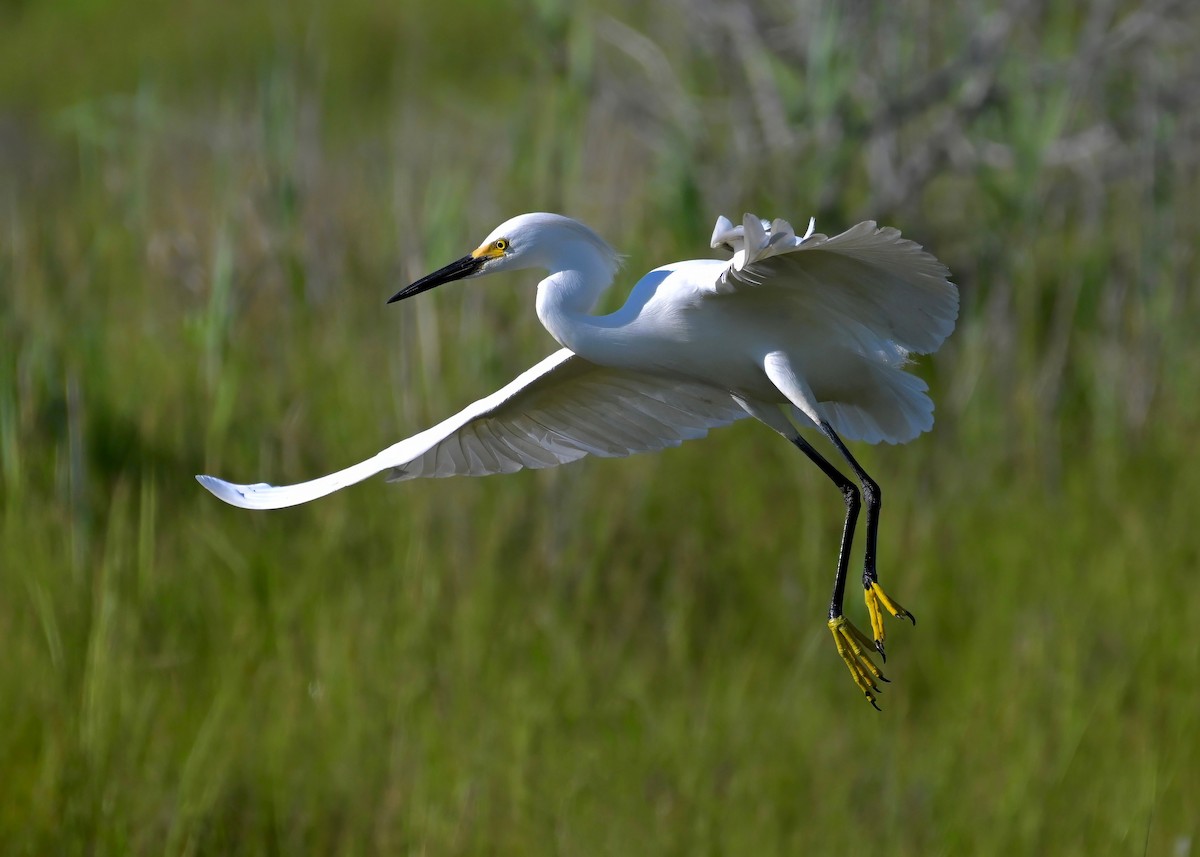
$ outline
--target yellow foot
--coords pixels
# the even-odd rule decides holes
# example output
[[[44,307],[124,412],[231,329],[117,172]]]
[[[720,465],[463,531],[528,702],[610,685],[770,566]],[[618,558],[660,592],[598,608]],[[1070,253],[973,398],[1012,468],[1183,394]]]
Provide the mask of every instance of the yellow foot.
[[[842,615],[828,621],[828,626],[833,635],[838,653],[848,667],[855,682],[872,706],[879,710],[875,696],[880,690],[876,681],[888,681],[867,655],[866,651],[873,643]]]
[[[883,620],[883,609],[896,618],[907,618],[915,625],[915,617],[887,595],[877,582],[872,582],[871,586],[865,590],[864,596],[869,614],[874,638],[873,645],[886,662],[884,646],[885,632]]]

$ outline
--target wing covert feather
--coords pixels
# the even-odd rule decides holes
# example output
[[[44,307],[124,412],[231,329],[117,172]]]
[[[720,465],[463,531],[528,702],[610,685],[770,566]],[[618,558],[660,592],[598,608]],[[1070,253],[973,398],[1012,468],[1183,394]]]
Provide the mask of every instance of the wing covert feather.
[[[474,476],[559,465],[590,455],[602,457],[622,457],[676,445],[705,435],[710,430],[746,415],[728,393],[704,384],[663,378],[599,366],[562,349],[518,378],[511,384],[426,433],[440,435],[432,443],[419,445],[404,441],[380,454],[393,481],[424,477]]]
[[[736,250],[729,266],[714,285],[715,294],[730,294],[746,288],[770,290],[780,295],[796,315],[803,318],[815,328],[835,332],[866,351],[899,349],[904,352],[931,353],[937,349],[953,329],[958,313],[958,292],[945,265],[915,242],[902,238],[899,231],[867,220],[832,238],[811,232],[801,239],[783,220],[769,225],[748,214],[742,227],[734,227],[723,217],[714,233],[713,244]]]

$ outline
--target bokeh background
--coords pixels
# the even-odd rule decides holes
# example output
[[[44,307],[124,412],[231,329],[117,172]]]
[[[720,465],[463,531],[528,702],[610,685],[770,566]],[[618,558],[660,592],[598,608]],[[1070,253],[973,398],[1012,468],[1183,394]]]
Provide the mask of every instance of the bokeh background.
[[[0,851],[21,854],[1200,854],[1200,622],[1197,434],[1200,430],[1200,6],[1190,2],[762,2],[514,2],[8,0],[0,4]],[[462,284],[386,309],[395,288],[469,250],[501,219],[526,210],[559,210],[587,221],[629,257],[610,309],[638,273],[669,260],[705,256],[713,219],[750,211],[836,232],[868,217],[898,227],[949,263],[962,290],[961,324],[942,351],[918,364],[938,403],[935,431],[904,447],[855,448],[885,490],[881,574],[920,625],[892,625],[882,715],[865,704],[834,653],[824,618],[843,504],[823,476],[770,431],[747,421],[665,454],[487,479],[362,485],[309,506],[263,515],[227,508],[199,488],[193,473],[293,482],[350,464],[493,390],[555,347],[533,316],[533,275]]]

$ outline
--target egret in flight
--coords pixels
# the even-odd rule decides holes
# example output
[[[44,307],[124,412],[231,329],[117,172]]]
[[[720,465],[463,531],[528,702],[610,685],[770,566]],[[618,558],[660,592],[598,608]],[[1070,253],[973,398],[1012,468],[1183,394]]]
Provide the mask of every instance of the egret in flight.
[[[842,441],[903,443],[932,428],[933,408],[925,382],[904,370],[911,353],[933,353],[954,329],[959,298],[945,265],[896,230],[865,221],[832,238],[809,230],[798,236],[788,222],[746,215],[741,226],[719,217],[710,246],[732,253],[732,258],[683,261],[659,267],[638,280],[624,306],[608,316],[591,312],[619,268],[620,256],[587,225],[557,214],[529,213],[504,221],[472,252],[400,290],[388,302],[400,301],[453,281],[525,268],[549,272],[536,288],[536,313],[561,348],[497,391],[442,422],[341,471],[297,485],[234,484],[209,476],[197,476],[203,486],[228,504],[251,509],[275,509],[312,501],[385,470],[393,482],[421,477],[477,476],[556,466],[587,456],[620,457],[674,446],[749,415],[789,440],[837,486],[845,502],[845,517],[827,622],[838,652],[872,706],[883,675],[867,652],[872,648],[885,658],[883,613],[915,621],[879,584],[875,556],[882,494]],[[862,584],[873,634],[871,639],[844,617],[843,601],[852,541],[862,502],[867,506]],[[853,474],[852,480],[821,455],[799,432],[803,427],[823,434]]]

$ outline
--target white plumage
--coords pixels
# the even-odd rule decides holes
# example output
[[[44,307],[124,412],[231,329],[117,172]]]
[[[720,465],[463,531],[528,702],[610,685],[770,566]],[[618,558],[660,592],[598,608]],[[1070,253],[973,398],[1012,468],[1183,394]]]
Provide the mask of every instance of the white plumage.
[[[615,458],[661,449],[704,436],[708,430],[748,415],[732,399],[703,384],[671,382],[633,372],[600,367],[561,348],[499,390],[439,424],[387,448],[370,459],[346,469],[312,481],[289,486],[235,485],[207,475],[197,477],[206,488],[225,501],[244,508],[280,508],[307,502],[386,470],[390,482],[426,477],[479,476],[556,466],[590,455]]]
[[[867,700],[874,706],[882,674],[865,652],[869,646],[884,655],[883,613],[913,620],[912,614],[888,597],[878,583],[875,558],[881,496],[879,487],[856,462],[839,435],[868,442],[904,443],[933,425],[933,408],[923,381],[904,370],[910,353],[934,352],[954,328],[959,298],[945,265],[893,229],[865,222],[831,238],[809,229],[800,237],[785,220],[764,221],[747,214],[740,227],[721,216],[716,223],[710,246],[732,251],[732,259],[678,262],[649,272],[635,284],[626,303],[610,316],[591,313],[618,268],[619,256],[588,227],[557,214],[521,214],[499,226],[475,251],[401,290],[389,302],[412,296],[444,283],[507,270],[535,268],[549,273],[537,286],[536,309],[540,321],[563,347],[499,390],[440,423],[344,470],[297,485],[234,484],[207,475],[196,478],[217,497],[237,507],[268,510],[306,503],[386,470],[392,480],[463,475],[478,476],[563,464],[588,455],[619,457],[660,449],[704,436],[708,430],[751,415],[788,438],[834,482],[846,502],[846,516],[828,620],[838,651]],[[862,500],[867,512],[863,586],[873,632],[872,641],[845,619],[842,606],[851,545]],[[854,471],[857,485],[825,460],[801,435],[797,427],[816,427]]]
[[[447,281],[510,269],[541,267],[551,272],[538,288],[538,315],[564,347],[501,388],[442,422],[344,470],[295,486],[237,485],[209,476],[196,477],[215,495],[233,505],[261,510],[305,503],[386,470],[392,480],[463,475],[478,476],[567,463],[587,455],[618,457],[674,446],[752,413],[782,431],[784,425],[769,414],[771,405],[783,405],[802,426],[826,420],[843,436],[869,442],[905,442],[932,426],[932,407],[923,382],[903,370],[909,352],[933,352],[953,329],[959,299],[943,265],[896,230],[864,222],[832,238],[809,231],[799,237],[785,220],[768,223],[748,214],[740,227],[719,217],[710,244],[735,251],[730,261],[701,260],[677,263],[652,271],[636,284],[625,307],[608,317],[587,314],[616,271],[619,256],[586,226],[558,215],[532,214],[515,217],[497,228],[475,253],[409,287],[397,299]]]

